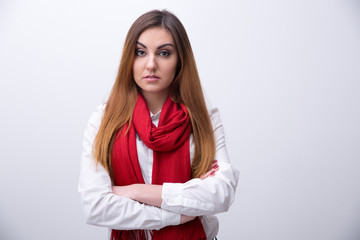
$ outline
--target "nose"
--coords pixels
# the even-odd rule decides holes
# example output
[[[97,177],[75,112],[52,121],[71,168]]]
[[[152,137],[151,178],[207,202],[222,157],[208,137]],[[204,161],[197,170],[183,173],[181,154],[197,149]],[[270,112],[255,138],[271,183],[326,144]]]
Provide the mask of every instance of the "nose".
[[[146,65],[147,70],[151,72],[154,72],[157,68],[156,60],[154,55],[153,54],[149,54],[151,55],[148,55],[148,59]]]

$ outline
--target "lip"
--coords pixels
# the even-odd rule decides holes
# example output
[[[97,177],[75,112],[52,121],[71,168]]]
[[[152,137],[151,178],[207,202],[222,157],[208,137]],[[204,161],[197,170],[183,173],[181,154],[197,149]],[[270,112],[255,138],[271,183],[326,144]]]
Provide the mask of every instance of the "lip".
[[[148,75],[144,77],[144,80],[151,82],[156,81],[160,79],[161,78],[156,75]]]

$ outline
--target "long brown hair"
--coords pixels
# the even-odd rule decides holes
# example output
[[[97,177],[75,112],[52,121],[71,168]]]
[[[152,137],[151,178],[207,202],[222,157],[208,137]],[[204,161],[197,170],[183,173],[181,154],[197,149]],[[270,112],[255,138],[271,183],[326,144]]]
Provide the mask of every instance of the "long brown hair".
[[[195,146],[195,153],[192,165],[192,177],[196,178],[208,171],[215,156],[215,144],[213,131],[209,115],[206,106],[195,61],[190,42],[184,27],[176,16],[165,10],[161,11],[157,10],[153,10],[142,15],[133,23],[128,32],[125,42],[118,72],[115,82],[106,105],[100,128],[95,138],[93,151],[96,162],[101,164],[108,172],[112,177],[111,157],[112,149],[117,131],[123,127],[126,123],[130,124],[132,120],[132,115],[136,102],[138,89],[134,80],[132,70],[134,60],[137,41],[142,32],[153,27],[164,27],[167,31],[171,33],[175,43],[179,58],[178,63],[178,67],[175,78],[170,87],[170,92],[173,101],[180,102],[186,106],[190,116]]]

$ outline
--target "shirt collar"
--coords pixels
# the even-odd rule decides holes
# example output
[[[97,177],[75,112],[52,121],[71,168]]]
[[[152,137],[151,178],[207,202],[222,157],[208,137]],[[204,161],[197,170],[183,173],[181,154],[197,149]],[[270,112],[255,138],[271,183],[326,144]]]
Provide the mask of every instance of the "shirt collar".
[[[155,114],[153,114],[150,110],[150,116],[153,122],[156,121],[158,121],[160,117],[161,109],[160,111]]]

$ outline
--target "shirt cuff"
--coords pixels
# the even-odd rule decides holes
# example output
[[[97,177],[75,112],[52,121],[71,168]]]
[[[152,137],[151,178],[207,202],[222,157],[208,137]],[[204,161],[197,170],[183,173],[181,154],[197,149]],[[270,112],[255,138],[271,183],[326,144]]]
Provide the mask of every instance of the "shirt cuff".
[[[171,211],[176,213],[183,214],[190,216],[197,216],[197,210],[200,210],[204,212],[211,213],[214,209],[214,204],[206,202],[196,199],[187,193],[188,192],[194,191],[199,184],[202,180],[195,178],[183,184],[181,183],[163,183],[162,196],[162,201],[161,208]]]
[[[179,225],[181,222],[181,214],[176,213],[166,210],[162,209],[162,227],[165,227],[173,225]]]
[[[163,183],[162,196],[162,201],[161,208],[164,209],[172,211],[180,212],[181,210],[182,200],[181,196],[182,188],[182,184],[178,183]]]

